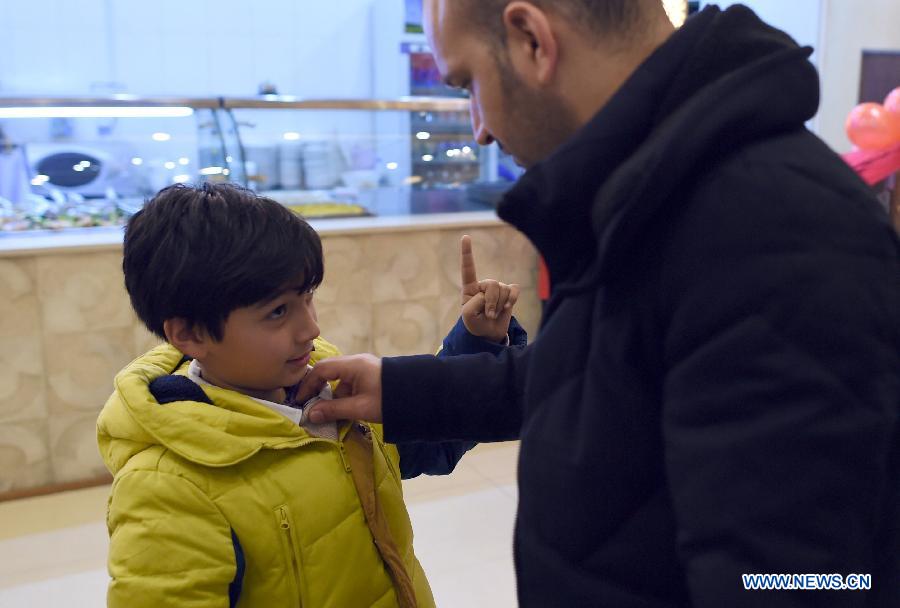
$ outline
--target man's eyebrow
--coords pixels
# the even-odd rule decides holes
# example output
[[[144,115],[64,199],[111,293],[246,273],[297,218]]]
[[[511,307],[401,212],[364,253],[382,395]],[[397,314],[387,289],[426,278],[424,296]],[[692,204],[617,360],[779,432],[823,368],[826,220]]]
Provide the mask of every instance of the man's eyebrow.
[[[456,79],[452,74],[447,76],[443,77],[442,81],[445,86],[452,88],[459,88],[459,84],[456,84]]]

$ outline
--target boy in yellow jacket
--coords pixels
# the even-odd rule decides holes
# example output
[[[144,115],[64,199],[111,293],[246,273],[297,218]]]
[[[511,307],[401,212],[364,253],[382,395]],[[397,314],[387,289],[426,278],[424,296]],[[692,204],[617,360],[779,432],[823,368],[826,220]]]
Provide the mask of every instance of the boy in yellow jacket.
[[[412,532],[399,479],[423,473],[448,474],[471,443],[386,445],[380,426],[349,422],[315,426],[306,420],[304,406],[292,403],[291,394],[312,364],[338,351],[320,337],[312,295],[324,276],[320,238],[306,222],[275,202],[233,185],[167,187],[130,219],[125,232],[123,270],[134,310],[149,329],[167,342],[133,361],[115,377],[115,390],[98,419],[98,441],[103,458],[114,476],[107,517],[110,537],[108,606],[129,608],[179,606],[196,608],[237,606],[376,607],[429,608],[435,604],[427,580],[413,552]],[[524,344],[525,333],[511,317],[518,287],[483,280],[464,299],[462,319],[444,341],[444,355],[491,352]],[[494,320],[483,314],[487,304],[503,312]],[[470,245],[464,239],[463,264],[471,263]]]

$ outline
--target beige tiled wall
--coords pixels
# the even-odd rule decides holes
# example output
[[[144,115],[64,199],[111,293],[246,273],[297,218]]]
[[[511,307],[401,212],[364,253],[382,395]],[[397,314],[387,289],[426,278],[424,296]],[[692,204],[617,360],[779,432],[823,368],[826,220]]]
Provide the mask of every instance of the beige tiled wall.
[[[120,368],[158,342],[134,318],[122,283],[120,250],[87,253],[60,253],[0,258],[0,493],[92,478],[106,473],[97,451],[94,431],[97,414],[111,391],[112,378]],[[316,297],[322,335],[346,353],[367,352],[385,355],[433,353],[459,314],[459,237],[465,232],[472,235],[479,277],[519,283],[523,290],[515,313],[532,336],[536,330],[541,312],[536,292],[536,255],[527,240],[512,228],[500,225],[469,230],[443,229],[347,236],[323,236],[326,277]]]

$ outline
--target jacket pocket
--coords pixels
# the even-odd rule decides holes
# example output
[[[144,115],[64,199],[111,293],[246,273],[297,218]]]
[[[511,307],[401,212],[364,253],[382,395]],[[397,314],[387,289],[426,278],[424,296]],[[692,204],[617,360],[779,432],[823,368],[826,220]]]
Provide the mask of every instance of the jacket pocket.
[[[294,531],[293,523],[288,505],[281,505],[275,509],[274,513],[279,530],[279,534],[285,566],[289,573],[291,579],[289,583],[292,590],[292,602],[288,605],[302,608],[302,585],[299,548]]]

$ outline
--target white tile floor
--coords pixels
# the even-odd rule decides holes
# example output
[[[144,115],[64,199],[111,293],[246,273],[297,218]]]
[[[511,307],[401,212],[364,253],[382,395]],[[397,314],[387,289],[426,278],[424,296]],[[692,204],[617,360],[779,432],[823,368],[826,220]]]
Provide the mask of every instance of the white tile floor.
[[[465,457],[450,477],[423,477],[403,483],[416,536],[416,551],[429,578],[439,608],[515,607],[515,582],[511,551],[516,502],[515,469],[518,452],[518,443],[480,445]],[[104,520],[108,488],[102,487],[48,496],[0,503],[0,608],[39,608],[61,606],[69,608],[95,608],[104,606],[107,580],[105,562],[107,538]]]

